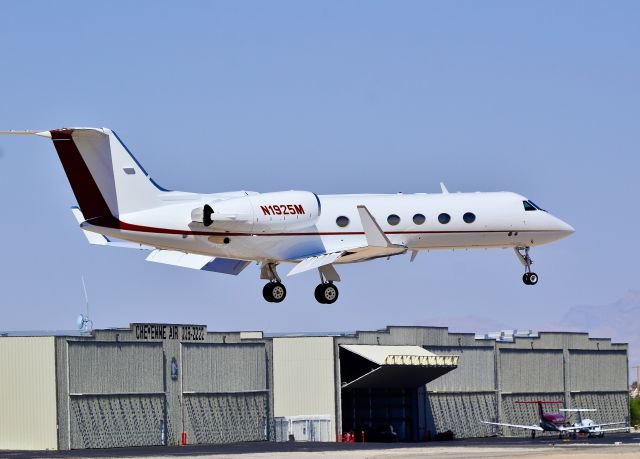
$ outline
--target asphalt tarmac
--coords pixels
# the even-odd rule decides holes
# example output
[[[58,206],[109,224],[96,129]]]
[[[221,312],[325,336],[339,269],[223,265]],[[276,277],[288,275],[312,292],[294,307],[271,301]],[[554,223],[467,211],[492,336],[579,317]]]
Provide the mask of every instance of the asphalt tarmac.
[[[205,458],[210,457],[217,459],[230,458],[246,459],[261,458],[326,458],[365,459],[416,459],[420,457],[443,457],[451,459],[464,458],[489,458],[494,457],[517,458],[534,457],[555,458],[570,457],[575,459],[582,458],[640,458],[640,432],[607,435],[603,438],[558,439],[557,437],[525,438],[486,438],[423,443],[353,443],[261,442],[175,447],[149,447],[59,451],[0,451],[0,457],[16,459],[29,458],[104,458],[111,457],[154,458],[189,457]]]

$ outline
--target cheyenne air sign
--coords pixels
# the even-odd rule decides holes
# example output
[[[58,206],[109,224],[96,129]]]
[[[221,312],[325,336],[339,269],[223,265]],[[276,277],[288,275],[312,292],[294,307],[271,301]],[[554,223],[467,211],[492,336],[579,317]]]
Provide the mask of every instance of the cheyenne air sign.
[[[131,325],[131,329],[135,334],[136,340],[145,340],[149,341],[162,340],[193,341],[204,341],[207,331],[205,325],[187,325],[165,324],[149,324],[137,323]]]

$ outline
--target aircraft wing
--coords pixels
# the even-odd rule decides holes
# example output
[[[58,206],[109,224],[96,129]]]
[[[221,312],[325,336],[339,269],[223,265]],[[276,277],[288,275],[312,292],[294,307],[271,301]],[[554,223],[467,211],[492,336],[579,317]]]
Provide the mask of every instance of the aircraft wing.
[[[620,431],[624,430],[625,431],[629,431],[630,429],[630,427],[626,426],[624,427],[612,428],[604,429],[600,429],[594,432],[605,432]]]
[[[481,423],[486,424],[493,425],[510,427],[524,429],[536,431],[544,431],[544,429],[539,426],[533,425],[519,425],[503,423],[490,422],[486,421],[481,421]]]
[[[295,258],[300,262],[287,274],[290,276],[316,268],[320,268],[331,264],[337,261],[343,263],[364,261],[382,257],[392,256],[406,253],[407,247],[391,243],[366,207],[362,205],[357,206],[365,235],[366,245],[346,247],[334,251]]]
[[[560,430],[567,431],[591,430],[604,426],[618,425],[627,423],[623,421],[621,422],[617,422],[597,424],[586,425],[580,426],[576,426],[560,427]],[[607,431],[626,430],[629,428],[625,426],[611,429],[602,429],[595,431],[598,432]]]

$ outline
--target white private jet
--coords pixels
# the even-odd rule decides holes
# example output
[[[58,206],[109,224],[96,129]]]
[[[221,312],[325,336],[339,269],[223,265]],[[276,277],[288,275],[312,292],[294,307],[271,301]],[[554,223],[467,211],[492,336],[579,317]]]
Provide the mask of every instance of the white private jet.
[[[73,211],[90,243],[101,245],[139,248],[152,250],[146,260],[184,267],[237,275],[253,261],[261,265],[261,279],[269,280],[263,289],[263,297],[270,302],[281,302],[286,297],[286,290],[276,269],[279,264],[294,264],[288,276],[317,268],[322,282],[314,289],[317,302],[328,304],[335,303],[339,291],[334,283],[341,280],[333,265],[364,261],[411,252],[411,262],[420,250],[512,247],[524,268],[523,282],[534,286],[539,278],[531,269],[530,247],[557,241],[573,233],[574,228],[545,211],[525,197],[512,192],[470,193],[449,193],[443,183],[439,194],[396,194],[320,195],[307,191],[290,191],[263,193],[244,191],[204,194],[167,190],[158,186],[112,130],[105,128],[67,128],[47,131],[7,131],[2,134],[36,135],[52,140],[78,203]]]

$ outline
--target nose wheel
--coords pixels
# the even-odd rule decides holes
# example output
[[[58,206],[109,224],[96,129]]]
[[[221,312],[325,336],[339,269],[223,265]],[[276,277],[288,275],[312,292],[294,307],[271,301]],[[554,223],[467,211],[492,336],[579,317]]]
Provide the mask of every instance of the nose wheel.
[[[518,258],[525,268],[525,272],[522,277],[523,283],[526,285],[536,285],[539,279],[537,274],[531,271],[531,265],[533,264],[533,260],[529,255],[529,247],[515,247],[514,250]]]
[[[314,294],[315,298],[319,303],[324,304],[333,304],[338,298],[339,293],[337,287],[331,282],[319,284],[315,289]]]

